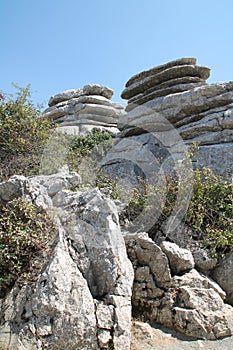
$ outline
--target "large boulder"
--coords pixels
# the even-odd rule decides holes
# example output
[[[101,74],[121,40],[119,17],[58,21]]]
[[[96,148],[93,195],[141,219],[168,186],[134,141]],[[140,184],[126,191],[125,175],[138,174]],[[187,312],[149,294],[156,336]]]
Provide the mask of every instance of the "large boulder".
[[[103,131],[108,131],[114,134],[120,131],[117,128],[117,124],[119,117],[125,113],[124,108],[121,104],[112,102],[111,99],[113,92],[110,88],[95,84],[91,84],[83,87],[83,88],[76,90],[68,90],[51,97],[49,101],[49,108],[44,111],[43,115],[53,120],[59,126],[58,130],[67,134],[80,135],[86,135],[94,129],[97,129]]]
[[[25,279],[22,285],[17,282],[9,294],[1,301],[0,320],[0,346],[6,346],[10,349],[65,349],[70,350],[74,348],[83,349],[130,349],[131,307],[131,298],[133,278],[133,268],[127,257],[124,241],[120,228],[116,206],[110,199],[106,198],[96,189],[84,192],[73,192],[66,188],[80,183],[80,177],[74,173],[63,173],[53,175],[33,177],[27,180],[28,186],[24,194],[17,189],[22,187],[16,186],[15,197],[22,196],[35,205],[41,204],[51,212],[59,229],[50,254],[45,258],[44,265],[35,282],[28,283]],[[2,186],[6,188],[6,182]],[[43,196],[39,196],[42,190]]]
[[[129,101],[126,109],[128,113],[119,118],[118,127],[121,131],[120,137],[127,137],[129,142],[149,133],[155,136],[155,146],[157,142],[156,138],[163,144],[158,148],[167,150],[170,154],[174,154],[178,139],[173,137],[178,134],[182,142],[188,146],[195,142],[199,144],[199,149],[194,163],[195,167],[207,166],[222,174],[228,170],[232,171],[233,127],[233,82],[208,84],[204,81],[208,78],[210,72],[209,68],[196,65],[196,58],[184,58],[169,62],[138,74],[129,79],[121,96]],[[159,150],[153,154],[158,161],[161,151]],[[167,145],[166,141],[172,139],[175,143]],[[151,143],[147,146],[150,150]],[[172,131],[169,136],[168,130]]]

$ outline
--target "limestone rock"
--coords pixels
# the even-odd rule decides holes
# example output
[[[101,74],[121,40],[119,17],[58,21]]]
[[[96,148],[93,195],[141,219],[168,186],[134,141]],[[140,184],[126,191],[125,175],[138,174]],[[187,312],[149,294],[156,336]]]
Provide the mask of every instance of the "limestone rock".
[[[175,274],[177,274],[190,270],[195,267],[194,266],[194,260],[192,254],[188,249],[180,248],[177,244],[165,241],[160,245],[160,247],[164,253],[165,253],[168,258],[172,272]]]
[[[171,79],[180,78],[186,76],[191,76],[198,77],[204,80],[208,78],[210,73],[210,69],[206,67],[187,65],[183,65],[179,66],[175,66],[170,68],[165,69],[165,70],[152,75],[132,84],[125,89],[122,93],[121,97],[125,99],[129,99],[138,94],[142,92],[146,89],[152,88],[155,85]]]
[[[197,82],[179,84],[172,86],[171,86],[164,88],[160,86],[164,84],[159,84],[159,88],[155,89],[152,93],[147,91],[152,89],[145,90],[144,92],[137,95],[133,98],[129,100],[126,110],[127,112],[142,104],[151,100],[155,98],[165,96],[169,94],[172,94],[190,90],[199,86],[206,84],[201,81],[197,81]],[[174,80],[178,80],[179,78],[178,79],[174,79]]]
[[[74,89],[67,90],[63,92],[51,97],[48,104],[50,107],[55,105],[60,102],[79,97],[85,95],[99,95],[104,97],[108,99],[111,99],[113,92],[110,88],[106,87],[96,84],[90,84],[85,86],[81,89],[76,90]]]
[[[199,245],[192,243],[189,248],[191,250],[195,263],[195,265],[196,269],[206,274],[207,274],[212,270],[214,269],[217,264],[217,259],[211,257],[209,252],[200,247]]]
[[[0,183],[0,202],[4,203],[10,201],[14,199],[22,196],[27,192],[28,184],[28,180],[25,176],[14,175],[7,181]]]
[[[232,252],[227,254],[225,258],[219,263],[213,271],[211,275],[214,280],[219,284],[226,293],[226,300],[229,304],[233,305],[233,280],[232,276],[233,266],[233,254]]]
[[[117,123],[119,117],[125,114],[124,108],[121,104],[110,101],[113,91],[109,88],[98,85],[88,85],[78,90],[68,90],[51,97],[49,104],[50,107],[44,111],[43,116],[52,120],[59,125],[59,131],[70,134],[77,135],[85,135],[97,128],[102,131],[106,130],[114,134],[118,132]]]
[[[23,349],[20,343],[30,343],[29,349],[37,349],[41,343],[51,349],[63,348],[72,349],[74,344],[81,349],[98,349],[97,340],[95,336],[97,328],[95,320],[95,311],[93,299],[85,280],[65,248],[61,242],[56,246],[48,265],[39,278],[34,288],[26,287],[26,289],[18,290],[14,288],[3,303],[2,308],[7,310],[2,317],[1,323],[5,328],[8,324],[11,330],[9,337],[9,345],[13,336],[13,343],[17,344],[17,349]]]
[[[138,74],[133,77],[126,83],[126,87],[121,96],[129,101],[126,110],[128,113],[119,118],[118,127],[121,131],[120,137],[125,138],[133,136],[137,138],[147,133],[154,134],[159,132],[164,135],[159,138],[166,140],[170,138],[166,132],[170,123],[170,130],[173,130],[173,134],[178,134],[185,145],[189,145],[195,142],[199,144],[199,148],[195,162],[195,167],[209,166],[216,172],[223,174],[230,170],[232,173],[232,161],[233,161],[231,149],[233,140],[233,84],[231,81],[227,83],[217,83],[208,85],[205,81],[209,75],[209,68],[196,65],[196,59],[190,58],[179,59]],[[160,153],[160,149],[154,154],[156,159],[159,159]],[[168,152],[173,153],[173,148],[169,149],[166,145]]]
[[[131,249],[135,254],[135,258],[134,256],[132,261],[133,265],[137,264],[144,265],[148,266],[153,277],[158,283],[169,282],[171,279],[170,269],[167,257],[162,251],[160,247],[155,244],[148,236],[148,234],[144,233],[137,233],[133,234],[128,234],[124,236],[125,241],[128,248],[128,254],[131,259]]]
[[[155,67],[151,69],[147,70],[135,75],[131,78],[130,78],[126,84],[126,88],[127,87],[131,85],[137,81],[139,81],[142,79],[155,74],[172,67],[174,66],[189,65],[195,65],[196,63],[196,58],[183,58],[179,59],[172,61],[166,63]]]
[[[188,272],[183,271],[182,276],[175,276],[172,278],[162,280],[152,272],[151,266],[151,261],[161,261],[159,258],[160,254],[159,250],[151,249],[154,253],[153,256],[150,252],[150,261],[145,257],[148,253],[141,254],[139,246],[147,247],[151,246],[151,241],[145,233],[138,233],[136,234],[125,234],[125,240],[129,257],[134,267],[135,275],[132,300],[134,313],[142,315],[148,320],[177,330],[189,336],[200,338],[215,339],[230,335],[233,331],[232,324],[233,308],[229,307],[224,303],[225,293],[214,281],[192,269]],[[190,269],[194,264],[191,254],[184,249],[180,251],[176,245],[166,242],[160,246],[164,249],[165,256],[170,262],[171,267],[177,265],[177,261],[182,262],[176,257],[182,253],[185,255],[185,264],[188,260]],[[166,265],[166,272],[170,274],[169,267],[170,266]],[[158,262],[157,269],[160,269]],[[158,253],[158,259],[155,258]],[[190,259],[186,259],[187,255]]]
[[[110,199],[106,198],[97,190],[82,192],[74,192],[67,189],[80,183],[80,177],[74,173],[68,173],[64,168],[60,174],[34,177],[23,181],[28,181],[27,191],[18,191],[23,186],[16,186],[9,197],[22,196],[35,204],[42,194],[44,203],[50,199],[50,209],[53,213],[58,229],[58,234],[54,242],[51,254],[46,257],[46,262],[39,274],[36,282],[28,284],[26,280],[20,289],[17,283],[1,303],[0,316],[0,345],[19,350],[44,348],[72,350],[75,346],[80,349],[94,349],[111,348],[121,350],[130,349],[131,307],[131,300],[133,277],[133,268],[127,257],[125,245],[120,229],[117,210],[114,204]],[[5,182],[4,189],[8,186]]]

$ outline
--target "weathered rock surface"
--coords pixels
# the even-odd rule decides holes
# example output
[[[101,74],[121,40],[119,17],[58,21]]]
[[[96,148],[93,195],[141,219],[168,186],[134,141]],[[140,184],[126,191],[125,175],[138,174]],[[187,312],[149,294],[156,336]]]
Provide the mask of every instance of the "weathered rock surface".
[[[126,249],[119,225],[117,210],[113,202],[105,197],[97,190],[82,192],[74,192],[67,190],[80,183],[81,179],[77,174],[64,172],[48,176],[41,176],[29,178],[15,177],[7,182],[0,184],[0,194],[5,200],[21,196],[38,205],[42,205],[52,211],[58,226],[58,234],[55,240],[51,254],[47,258],[46,263],[35,283],[24,283],[23,287],[16,285],[1,303],[0,318],[0,345],[6,346],[10,349],[74,349],[130,349],[131,307],[131,299],[133,276],[133,268],[126,254]],[[15,190],[13,197],[12,182]],[[25,187],[25,191],[20,190]]]
[[[229,304],[233,305],[233,279],[232,275],[233,269],[233,253],[231,252],[226,255],[226,256],[213,271],[211,275],[214,280],[223,288],[226,293],[226,300]]]
[[[94,85],[85,85],[82,89],[76,90],[68,90],[51,97],[49,103],[49,108],[44,111],[44,116],[52,119],[60,126],[59,130],[66,133],[76,135],[80,134],[84,135],[96,128],[100,130],[106,130],[115,134],[118,132],[117,125],[118,118],[125,113],[124,108],[121,104],[115,103],[110,101],[113,94],[113,91],[107,87],[92,84]]]
[[[145,99],[141,98],[147,96],[147,102],[154,96],[149,93],[156,91],[171,88],[171,87],[176,88],[173,92],[178,92],[188,90],[192,88],[201,84],[205,84],[205,79],[209,78],[210,69],[206,67],[196,66],[196,58],[185,58],[169,62],[163,65],[159,66],[138,74],[131,78],[126,84],[126,89],[122,93],[121,97],[129,100],[129,104],[133,102],[136,104],[140,104],[145,102]],[[191,82],[195,85],[191,86],[188,86],[187,82]],[[164,91],[161,96],[167,94]],[[181,86],[187,84],[187,87]],[[130,110],[131,106],[127,109]]]
[[[120,137],[130,137],[151,133],[156,136],[160,132],[164,136],[158,135],[158,139],[169,139],[167,132],[169,123],[172,134],[179,134],[180,138],[186,146],[196,142],[200,145],[195,162],[195,167],[208,166],[222,175],[228,170],[232,171],[233,157],[233,84],[231,81],[227,83],[217,83],[208,85],[204,80],[208,78],[210,70],[208,68],[197,66],[195,59],[188,58],[176,60],[141,73],[137,74],[126,83],[126,87],[121,96],[129,101],[126,109],[129,113],[121,117],[118,123],[118,127],[121,131]],[[160,152],[154,155],[159,159]],[[174,153],[172,149],[168,149],[169,153]],[[165,142],[163,147],[168,148]]]
[[[233,331],[231,322],[229,321],[233,316],[233,308],[228,305],[224,304],[225,293],[215,282],[193,269],[194,262],[190,254],[185,249],[181,249],[176,245],[166,242],[161,245],[162,251],[145,233],[125,234],[125,240],[129,257],[134,267],[135,273],[132,302],[134,307],[135,315],[142,314],[149,320],[177,330],[189,336],[201,338],[214,339],[230,335]],[[171,276],[171,266],[174,274],[175,268],[179,267],[181,260],[185,261],[188,265],[182,272],[182,277],[175,274],[172,278]],[[179,274],[182,271],[177,269]],[[163,274],[162,279],[160,274]]]
[[[166,63],[155,67],[151,69],[144,71],[135,75],[131,78],[130,78],[126,84],[126,88],[127,87],[140,80],[154,74],[158,73],[174,66],[189,65],[195,65],[196,63],[196,58],[182,58],[172,61]]]
[[[188,249],[180,248],[177,244],[165,241],[160,245],[160,247],[164,253],[165,253],[168,258],[170,265],[171,270],[174,274],[178,274],[183,272],[188,271],[195,267],[195,263],[193,257],[191,253]]]
[[[108,99],[111,99],[113,94],[113,90],[107,87],[102,86],[95,84],[91,84],[85,86],[81,89],[76,90],[74,89],[67,90],[63,92],[51,97],[48,104],[50,107],[55,105],[60,102],[64,101],[77,97],[88,95],[99,95],[104,97]]]

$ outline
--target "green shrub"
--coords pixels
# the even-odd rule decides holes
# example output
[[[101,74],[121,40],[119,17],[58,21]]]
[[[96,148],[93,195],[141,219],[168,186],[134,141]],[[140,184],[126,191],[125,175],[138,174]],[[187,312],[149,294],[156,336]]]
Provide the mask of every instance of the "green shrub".
[[[69,148],[68,157],[68,165],[71,170],[75,171],[79,171],[80,164],[84,158],[89,156],[91,154],[92,160],[98,162],[103,156],[108,148],[111,147],[113,140],[113,135],[106,131],[101,131],[97,129],[93,129],[92,133],[91,133],[86,136],[67,136],[67,143]],[[92,161],[88,157],[88,161]]]
[[[17,279],[22,275],[28,278],[33,278],[36,270],[41,268],[41,263],[45,254],[48,254],[55,232],[55,228],[47,213],[41,208],[36,207],[30,204],[20,197],[10,202],[5,206],[0,208],[0,294],[4,294],[8,288],[12,286]]]
[[[23,88],[17,87],[18,91],[16,97],[12,96],[10,98],[0,100],[0,174],[0,182],[15,174],[31,175],[38,174],[40,163],[40,158],[44,147],[50,135],[51,129],[55,126],[47,119],[41,118],[41,114],[32,103],[30,99],[30,92],[29,87]]]
[[[193,170],[193,191],[186,214],[182,220],[193,230],[194,238],[200,242],[202,246],[210,251],[212,257],[220,257],[225,255],[225,253],[233,249],[233,184],[230,177],[226,176],[216,175],[209,169],[202,168],[202,170]],[[155,224],[148,233],[153,237],[160,228],[163,222],[167,220],[173,211],[177,200],[177,195],[179,191],[179,179],[174,176],[166,177],[166,196],[165,200],[161,195],[159,187],[149,185],[144,182],[143,190],[134,189],[133,196],[130,198],[127,209],[127,218],[132,221],[143,211],[150,213],[150,205],[154,206],[152,213],[156,210],[159,211],[159,217]]]
[[[59,169],[65,165],[68,165],[70,171],[75,171],[84,176],[84,181],[86,176],[85,171],[92,168],[92,175],[98,171],[99,163],[106,151],[112,144],[113,137],[111,133],[94,129],[92,133],[90,133],[86,136],[75,135],[69,135],[59,132],[58,128],[52,135],[52,136],[45,145],[43,155],[41,159],[41,172],[44,174],[50,174],[58,172]]]
[[[230,177],[226,176],[216,175],[209,169],[204,168],[204,169],[195,171],[195,178],[193,190],[193,195],[189,205],[186,221],[196,233],[199,238],[203,240],[203,245],[211,251],[211,255],[214,257],[221,255],[233,248],[233,184]]]

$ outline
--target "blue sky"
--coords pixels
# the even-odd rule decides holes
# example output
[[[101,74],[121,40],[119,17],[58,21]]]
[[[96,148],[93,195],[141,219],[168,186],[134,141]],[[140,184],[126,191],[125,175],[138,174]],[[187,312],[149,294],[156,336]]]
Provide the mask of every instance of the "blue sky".
[[[124,87],[126,81],[133,75],[141,71],[180,57],[197,57],[199,65],[208,65],[212,70],[208,83],[233,80],[233,0],[212,1],[206,0],[189,1],[185,0],[117,0],[84,0],[0,0],[0,21],[1,43],[0,65],[1,69],[0,80],[0,90],[11,94],[14,90],[10,83],[14,82],[21,86],[31,85],[32,95],[34,103],[43,103],[45,107],[50,96],[66,89],[79,88],[86,84],[95,83],[110,86],[114,91],[113,101],[121,101],[120,94]]]

